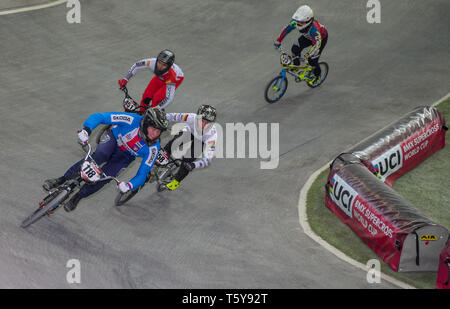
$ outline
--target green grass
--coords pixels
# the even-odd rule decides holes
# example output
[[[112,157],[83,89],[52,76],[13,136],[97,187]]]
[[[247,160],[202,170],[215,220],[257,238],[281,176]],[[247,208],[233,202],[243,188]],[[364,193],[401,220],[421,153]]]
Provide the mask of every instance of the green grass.
[[[450,191],[448,179],[450,168],[450,150],[448,145],[431,156],[415,168],[395,181],[393,185],[393,189],[414,205],[423,214],[435,222],[450,230],[450,207],[447,203],[450,199]],[[325,185],[329,171],[328,168],[317,177],[309,191],[307,197],[307,212],[308,220],[313,231],[329,243],[356,260],[364,264],[370,259],[380,259],[352,230],[338,219],[325,205]],[[382,262],[381,264],[382,272],[418,288],[434,289],[437,274],[432,272],[421,272],[397,273],[391,270],[388,265]],[[450,98],[436,106],[450,123]]]

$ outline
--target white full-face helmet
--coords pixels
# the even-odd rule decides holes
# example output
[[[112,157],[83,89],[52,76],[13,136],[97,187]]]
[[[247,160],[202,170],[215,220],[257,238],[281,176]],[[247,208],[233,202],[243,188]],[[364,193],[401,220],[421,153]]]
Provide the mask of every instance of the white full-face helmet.
[[[312,9],[307,5],[301,5],[294,14],[292,18],[297,22],[297,28],[298,30],[302,30],[308,27],[312,22],[314,18],[314,14]]]

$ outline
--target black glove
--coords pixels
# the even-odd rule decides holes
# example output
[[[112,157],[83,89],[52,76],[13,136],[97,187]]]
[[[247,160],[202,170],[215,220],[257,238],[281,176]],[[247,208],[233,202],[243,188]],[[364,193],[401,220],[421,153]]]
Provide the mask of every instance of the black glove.
[[[189,162],[183,162],[182,165],[182,167],[186,170],[190,172],[191,171],[195,168],[195,165],[193,163]]]

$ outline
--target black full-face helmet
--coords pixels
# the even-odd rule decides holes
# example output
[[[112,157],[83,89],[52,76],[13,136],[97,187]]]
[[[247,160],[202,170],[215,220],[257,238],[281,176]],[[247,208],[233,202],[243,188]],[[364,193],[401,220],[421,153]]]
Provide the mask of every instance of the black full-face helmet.
[[[216,109],[213,107],[209,105],[203,105],[198,108],[197,113],[198,117],[197,115],[196,126],[198,131],[205,133],[209,131],[213,126],[213,124],[216,120]],[[204,126],[202,124],[202,120],[204,120],[208,122],[209,123]]]
[[[157,62],[159,61],[168,65],[166,69],[161,71],[159,70],[158,69],[157,64],[156,62],[155,69],[155,74],[158,76],[165,74],[172,66],[174,62],[175,58],[175,56],[173,52],[167,49],[165,49],[158,54],[157,58]]]
[[[158,108],[149,108],[144,114],[140,122],[140,133],[146,144],[149,146],[155,143],[159,140],[159,137],[153,140],[149,139],[147,135],[147,127],[153,127],[160,130],[162,134],[162,132],[167,130],[169,122],[167,118],[166,113]]]
[[[201,116],[203,120],[205,120],[209,122],[215,122],[216,118],[216,109],[213,107],[209,105],[203,105],[201,106],[200,106],[197,112],[197,115]]]

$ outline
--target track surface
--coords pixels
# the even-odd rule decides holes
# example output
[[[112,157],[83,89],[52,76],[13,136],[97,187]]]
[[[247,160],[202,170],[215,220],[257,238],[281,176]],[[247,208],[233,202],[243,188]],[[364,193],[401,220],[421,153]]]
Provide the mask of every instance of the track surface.
[[[366,274],[339,260],[306,236],[299,226],[297,208],[299,190],[312,172],[349,147],[419,105],[430,104],[448,93],[450,28],[447,13],[450,9],[450,1],[382,1],[382,24],[368,24],[366,2],[323,0],[314,2],[315,16],[329,28],[330,38],[322,59],[330,63],[330,73],[325,85],[315,90],[291,81],[287,93],[280,103],[269,105],[263,99],[264,86],[279,71],[278,56],[271,43],[298,7],[298,1],[201,1],[128,1],[111,0],[107,1],[81,1],[82,24],[67,24],[66,19],[67,8],[63,5],[42,10],[0,17],[0,70],[1,176],[0,255],[0,288],[53,288],[57,287],[110,288],[124,287],[153,288],[393,288],[386,282],[370,286],[366,281]],[[43,196],[41,185],[44,179],[61,175],[69,165],[81,158],[82,152],[76,143],[76,132],[86,117],[93,112],[120,110],[121,95],[116,82],[136,60],[155,56],[163,48],[173,49],[186,77],[168,111],[190,112],[203,103],[217,106],[220,124],[231,122],[280,123],[280,164],[276,170],[260,170],[258,159],[216,159],[210,168],[192,174],[175,193],[157,194],[150,185],[124,208],[116,209],[112,204],[117,189],[111,184],[82,202],[74,213],[67,214],[62,210],[24,230],[18,226]],[[68,285],[66,281],[66,262],[73,257],[81,261],[81,285]],[[138,98],[153,74],[141,71],[131,80],[130,91]],[[292,32],[285,42],[291,42],[298,36]],[[134,175],[135,166],[123,178]]]

